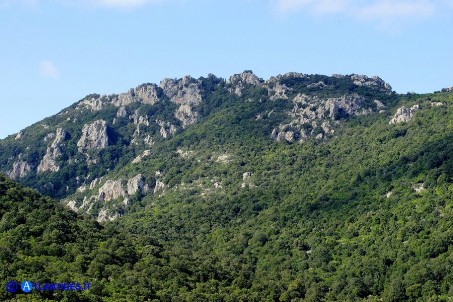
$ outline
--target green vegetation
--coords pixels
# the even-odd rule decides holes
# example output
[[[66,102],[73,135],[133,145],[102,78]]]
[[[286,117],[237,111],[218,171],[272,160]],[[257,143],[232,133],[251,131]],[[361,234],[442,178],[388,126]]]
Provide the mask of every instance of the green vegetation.
[[[79,293],[33,293],[35,299],[56,301],[453,301],[453,114],[453,93],[401,96],[349,85],[343,78],[313,77],[309,84],[302,78],[289,79],[286,85],[309,93],[307,85],[321,81],[333,87],[323,91],[325,97],[338,96],[351,88],[371,102],[377,97],[387,105],[386,113],[347,117],[335,127],[335,136],[324,140],[311,139],[303,143],[276,143],[269,138],[272,129],[287,119],[286,111],[291,110],[291,102],[283,100],[270,101],[259,87],[246,87],[241,97],[228,93],[228,83],[214,77],[202,78],[204,102],[198,109],[204,119],[169,139],[156,142],[149,157],[138,164],[129,163],[142,149],[128,147],[124,139],[133,132],[125,122],[116,124],[117,144],[99,154],[111,169],[107,177],[111,179],[126,178],[142,173],[153,187],[155,171],[161,171],[165,189],[157,193],[137,194],[131,198],[123,216],[112,222],[99,224],[88,218],[73,213],[50,199],[0,177],[0,260],[2,264],[0,300],[27,299],[24,294],[12,295],[5,292],[5,283],[12,280],[92,282],[92,290]],[[393,125],[387,123],[397,107],[421,105],[410,122]],[[170,109],[153,105],[139,109],[171,119]],[[6,152],[22,152],[11,144],[4,144]],[[443,106],[433,106],[430,102],[442,102]],[[188,152],[183,157],[177,150]],[[88,190],[85,196],[96,192]]]

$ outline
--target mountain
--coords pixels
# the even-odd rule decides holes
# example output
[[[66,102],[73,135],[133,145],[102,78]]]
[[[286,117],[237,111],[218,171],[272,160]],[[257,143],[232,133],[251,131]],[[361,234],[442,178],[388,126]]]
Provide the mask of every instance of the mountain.
[[[73,209],[97,215],[100,221],[121,215],[124,209],[105,209],[103,203],[120,198],[126,207],[135,194],[155,193],[166,185],[168,167],[156,167],[155,171],[134,174],[126,173],[122,179],[108,179],[103,177],[139,163],[144,157],[153,157],[162,152],[159,148],[172,148],[171,153],[179,152],[178,158],[184,157],[185,151],[174,147],[176,141],[180,141],[190,126],[205,124],[224,114],[233,115],[237,123],[251,122],[243,131],[254,131],[253,136],[273,139],[278,142],[304,142],[311,138],[322,140],[334,135],[335,131],[348,116],[366,115],[382,110],[386,103],[395,99],[390,86],[377,77],[372,78],[356,75],[345,76],[335,75],[331,77],[293,73],[273,77],[266,81],[261,80],[249,70],[231,77],[226,81],[211,75],[206,78],[194,79],[188,76],[181,79],[164,79],[159,86],[152,84],[144,84],[119,95],[102,96],[94,94],[88,96],[56,115],[43,120],[0,142],[0,170],[11,178],[54,198],[65,198]],[[242,116],[237,116],[237,110],[243,110]]]
[[[211,75],[205,78],[164,79],[159,85],[145,84],[120,95],[90,95],[52,117],[47,118],[0,142],[0,169],[10,177],[47,195],[59,199],[80,215],[89,215],[108,229],[116,243],[131,247],[127,254],[113,255],[114,261],[98,256],[96,270],[83,270],[79,273],[90,278],[103,290],[90,292],[93,298],[109,301],[372,301],[447,301],[453,297],[453,228],[452,221],[453,163],[452,91],[421,95],[413,94],[398,95],[380,78],[355,75],[310,75],[291,73],[262,80],[249,70],[225,80]],[[105,249],[103,236],[92,239]],[[16,215],[12,208],[9,215]]]

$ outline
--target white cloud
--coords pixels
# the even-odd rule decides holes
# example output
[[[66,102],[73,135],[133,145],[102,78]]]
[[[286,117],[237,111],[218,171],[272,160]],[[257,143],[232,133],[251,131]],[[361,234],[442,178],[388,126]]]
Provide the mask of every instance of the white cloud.
[[[45,77],[53,79],[58,79],[60,75],[59,71],[53,62],[46,60],[40,62],[39,71],[40,75],[43,77]]]

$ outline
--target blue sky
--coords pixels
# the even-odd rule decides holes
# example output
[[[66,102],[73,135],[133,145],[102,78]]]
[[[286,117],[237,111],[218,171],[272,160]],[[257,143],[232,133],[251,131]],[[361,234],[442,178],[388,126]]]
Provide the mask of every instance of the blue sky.
[[[231,0],[227,1],[205,0],[0,0],[0,35],[2,42],[0,49],[0,139],[14,133],[46,117],[54,114],[91,93],[109,94],[123,92],[144,82],[158,83],[165,77],[175,78],[190,75],[197,78],[212,73],[223,78],[250,69],[263,78],[292,71],[330,75],[336,73],[378,75],[391,84],[396,92],[430,92],[453,86],[453,0]]]

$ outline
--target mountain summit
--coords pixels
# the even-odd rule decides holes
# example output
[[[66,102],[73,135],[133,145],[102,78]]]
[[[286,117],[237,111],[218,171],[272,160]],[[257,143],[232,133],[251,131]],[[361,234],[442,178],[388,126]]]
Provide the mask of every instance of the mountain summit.
[[[226,79],[211,75],[199,78],[164,79],[160,84],[144,84],[119,95],[89,95],[54,116],[47,118],[0,142],[0,170],[11,178],[59,201],[51,201],[0,176],[3,185],[0,228],[5,248],[0,250],[0,260],[4,262],[3,280],[25,279],[31,276],[42,282],[50,282],[54,277],[92,280],[92,290],[82,293],[34,293],[43,300],[100,301],[450,301],[453,296],[452,280],[453,212],[453,93],[447,90],[429,94],[396,94],[381,78],[356,75],[312,75],[289,73],[262,80],[249,70]],[[34,201],[41,210],[32,212]],[[0,293],[4,301],[13,296]]]

